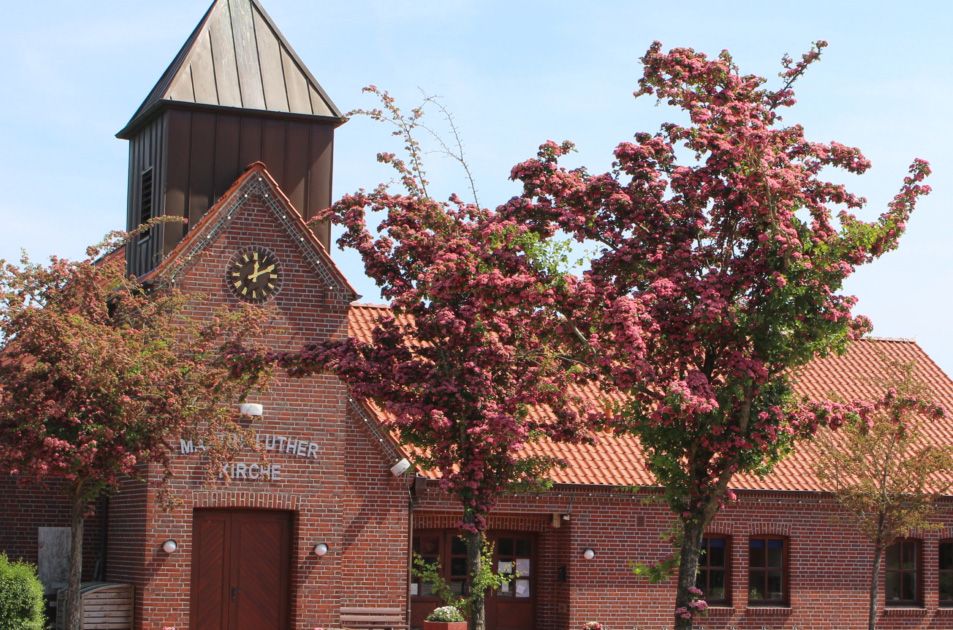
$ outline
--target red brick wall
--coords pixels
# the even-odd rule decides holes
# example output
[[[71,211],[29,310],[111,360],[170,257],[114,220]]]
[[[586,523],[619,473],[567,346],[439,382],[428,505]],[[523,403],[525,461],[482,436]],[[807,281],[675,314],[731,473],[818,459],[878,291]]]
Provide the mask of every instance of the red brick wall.
[[[40,486],[19,484],[15,478],[0,478],[0,552],[6,553],[10,559],[23,560],[36,564],[38,560],[38,527],[70,527],[70,505],[65,493],[65,485],[54,480]],[[102,516],[96,513],[95,506],[84,522],[83,565],[83,579],[92,580],[96,562],[100,557]]]
[[[841,630],[866,627],[869,568],[873,548],[859,534],[838,520],[840,514],[830,498],[809,494],[748,492],[718,515],[708,532],[730,535],[732,546],[732,606],[714,608],[696,626],[709,630],[784,629]],[[671,546],[662,540],[672,521],[665,507],[646,500],[647,496],[582,487],[561,487],[540,496],[504,498],[490,518],[490,529],[529,529],[538,527],[542,517],[548,527],[541,532],[541,588],[537,589],[537,630],[578,629],[591,620],[603,622],[609,630],[658,630],[671,627],[674,602],[674,580],[655,586],[631,574],[630,562],[656,562],[671,552]],[[747,537],[759,534],[779,534],[790,539],[790,608],[748,608],[747,603]],[[937,542],[953,536],[953,503],[944,504],[938,517],[945,527],[922,534],[924,607],[915,609],[883,609],[883,578],[881,574],[879,629],[953,628],[953,610],[937,608]],[[453,506],[432,485],[416,504],[415,525],[422,528],[454,526]],[[548,525],[554,513],[569,513],[571,520],[555,530]],[[568,585],[555,580],[560,565],[567,565]],[[588,547],[597,553],[593,560],[584,560],[582,553]],[[564,553],[566,559],[552,560],[545,555]]]
[[[199,454],[176,457],[173,492],[183,503],[170,512],[156,506],[154,489],[149,490],[144,533],[129,536],[130,545],[141,539],[137,552],[122,551],[122,574],[139,585],[137,615],[143,629],[188,628],[192,508],[234,508],[279,509],[293,512],[291,611],[295,629],[339,627],[340,606],[401,606],[407,592],[408,480],[394,478],[388,470],[395,456],[389,444],[380,442],[352,407],[342,382],[328,375],[295,380],[278,373],[265,391],[248,399],[264,404],[265,414],[251,423],[261,433],[302,438],[319,444],[317,459],[271,452],[268,463],[280,466],[280,480],[235,480],[230,483],[203,480]],[[309,245],[288,233],[270,207],[277,198],[272,190],[265,199],[254,180],[237,195],[249,194],[219,227],[209,223],[199,229],[217,230],[212,240],[185,267],[176,271],[176,286],[195,296],[194,315],[207,318],[219,305],[238,303],[225,285],[226,267],[235,251],[256,244],[273,250],[280,261],[283,278],[281,290],[269,304],[271,318],[265,343],[274,350],[296,350],[306,341],[346,335],[346,308],[351,297],[302,250]],[[114,529],[138,528],[136,513],[131,509]],[[178,542],[180,550],[170,556],[161,551],[161,543],[170,537]],[[327,543],[331,551],[320,559],[311,550],[319,542]]]

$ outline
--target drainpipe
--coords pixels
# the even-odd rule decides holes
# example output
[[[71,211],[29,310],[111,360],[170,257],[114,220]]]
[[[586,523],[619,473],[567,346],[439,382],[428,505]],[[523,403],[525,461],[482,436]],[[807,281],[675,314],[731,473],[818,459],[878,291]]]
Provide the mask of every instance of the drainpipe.
[[[412,580],[413,533],[414,525],[414,508],[416,501],[415,491],[417,475],[415,473],[411,482],[407,489],[408,491],[408,500],[407,505],[408,509],[407,556],[407,587],[405,591],[406,615],[407,628],[411,628],[411,598],[409,585]]]
[[[108,522],[109,500],[108,495],[104,495],[100,499],[96,508],[98,513],[100,525],[99,538],[99,543],[97,553],[97,560],[94,568],[93,581],[105,581],[106,571],[108,536]]]

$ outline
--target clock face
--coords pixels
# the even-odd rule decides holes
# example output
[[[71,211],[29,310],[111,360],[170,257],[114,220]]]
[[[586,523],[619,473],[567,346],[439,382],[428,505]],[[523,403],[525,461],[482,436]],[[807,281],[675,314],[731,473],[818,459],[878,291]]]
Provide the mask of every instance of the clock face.
[[[226,276],[226,281],[232,292],[240,299],[251,302],[262,302],[273,296],[280,288],[281,274],[279,262],[274,253],[262,247],[255,246],[240,250],[232,259],[227,269]]]

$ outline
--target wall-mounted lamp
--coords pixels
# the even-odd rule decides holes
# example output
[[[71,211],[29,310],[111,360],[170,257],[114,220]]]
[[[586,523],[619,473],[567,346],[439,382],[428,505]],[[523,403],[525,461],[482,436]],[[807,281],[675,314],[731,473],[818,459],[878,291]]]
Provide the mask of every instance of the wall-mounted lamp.
[[[592,560],[595,556],[596,554],[594,550],[590,548],[586,548],[583,553],[583,557],[587,560]]]
[[[396,477],[400,476],[410,469],[411,465],[410,460],[403,458],[397,462],[390,468],[390,472]]]
[[[567,521],[567,522],[571,520],[571,514],[567,513],[561,515],[561,517],[563,521]]]
[[[328,544],[324,543],[319,543],[314,546],[313,551],[315,555],[321,557],[327,554],[329,550]]]
[[[256,403],[240,403],[239,408],[240,414],[244,416],[261,417],[263,414],[263,405]]]
[[[178,547],[177,542],[173,539],[169,539],[162,543],[162,549],[165,553],[170,554],[174,553]]]

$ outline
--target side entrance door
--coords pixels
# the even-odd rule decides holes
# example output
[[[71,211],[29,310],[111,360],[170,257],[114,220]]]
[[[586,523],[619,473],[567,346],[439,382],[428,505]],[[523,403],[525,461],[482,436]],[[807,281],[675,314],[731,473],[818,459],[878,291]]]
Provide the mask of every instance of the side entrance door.
[[[289,582],[291,514],[287,512],[259,510],[240,511],[226,510],[195,510],[193,517],[193,541],[191,581],[190,627],[196,630],[286,630],[289,626]]]
[[[533,534],[517,532],[492,532],[491,537],[495,542],[495,571],[502,573],[516,573],[516,578],[502,589],[489,593],[486,599],[486,610],[487,630],[535,630],[536,570],[536,539]]]

